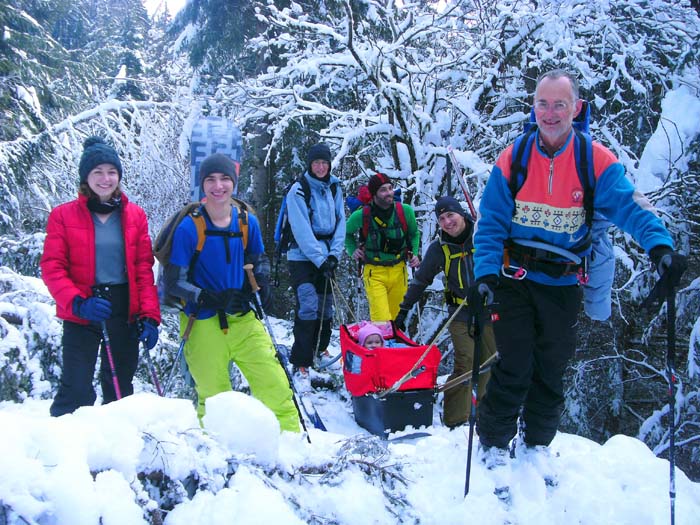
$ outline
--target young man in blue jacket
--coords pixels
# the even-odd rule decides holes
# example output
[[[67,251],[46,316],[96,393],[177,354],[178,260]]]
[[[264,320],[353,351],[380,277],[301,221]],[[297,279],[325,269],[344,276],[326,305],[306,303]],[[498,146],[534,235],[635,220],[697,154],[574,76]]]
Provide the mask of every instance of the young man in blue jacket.
[[[504,458],[509,441],[515,436],[518,416],[522,418],[522,437],[526,446],[548,446],[555,436],[564,404],[563,373],[576,347],[576,324],[582,296],[577,280],[579,269],[575,261],[586,256],[590,250],[583,189],[576,170],[576,155],[579,142],[571,124],[582,107],[576,78],[561,69],[543,74],[537,83],[534,99],[537,134],[529,155],[527,177],[514,198],[509,186],[513,146],[506,148],[497,160],[483,194],[475,239],[475,284],[470,288],[468,301],[471,306],[490,304],[500,361],[493,368],[485,397],[480,405],[477,428],[485,461],[494,456]],[[622,165],[609,149],[593,141],[592,150],[595,179],[593,207],[621,229],[631,234],[648,253],[658,272],[677,285],[687,265],[685,256],[674,251],[672,239],[650,203],[627,179]]]
[[[184,333],[189,314],[196,316],[184,353],[198,396],[197,412],[200,419],[204,416],[206,399],[231,389],[229,367],[231,361],[235,362],[249,383],[252,395],[261,401],[276,415],[282,430],[299,432],[299,422],[287,376],[277,358],[270,336],[251,308],[252,291],[243,267],[247,263],[256,264],[264,248],[257,217],[247,213],[248,235],[246,247],[239,219],[240,210],[233,205],[232,196],[238,181],[238,173],[234,162],[223,154],[216,153],[205,158],[200,167],[200,184],[206,200],[199,210],[206,220],[206,239],[198,257],[193,260],[198,242],[197,228],[191,216],[186,216],[178,226],[173,237],[168,280],[170,293],[186,301],[184,312],[180,314],[180,333]]]
[[[297,306],[294,327],[294,339],[290,359],[294,369],[294,381],[300,390],[310,389],[308,369],[312,364],[316,347],[319,346],[319,353],[325,352],[330,340],[333,311],[331,281],[344,248],[345,232],[344,202],[340,180],[330,174],[331,164],[331,151],[325,143],[319,143],[310,148],[307,157],[307,170],[302,176],[306,181],[311,195],[305,195],[301,182],[294,183],[287,194],[288,218],[293,237],[287,256],[291,280],[295,293]]]

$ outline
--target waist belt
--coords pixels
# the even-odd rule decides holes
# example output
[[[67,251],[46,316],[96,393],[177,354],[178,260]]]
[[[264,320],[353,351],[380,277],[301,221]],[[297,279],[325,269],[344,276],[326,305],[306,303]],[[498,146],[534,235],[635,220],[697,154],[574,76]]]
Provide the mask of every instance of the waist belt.
[[[365,265],[369,265],[389,267],[394,266],[404,261],[403,258],[399,258],[391,260],[381,260],[365,259]]]
[[[548,250],[546,244],[533,241],[529,247],[509,239],[506,243],[504,249],[504,262],[502,272],[505,276],[520,279],[524,278],[528,271],[539,272],[553,278],[557,278],[569,275],[578,275],[580,280],[585,281],[587,277],[587,258],[582,258],[574,253],[553,246]],[[590,246],[589,238],[583,245],[579,246],[576,250],[583,250]],[[571,260],[561,260],[565,256]]]
[[[321,241],[329,241],[333,239],[335,233],[333,231],[332,233],[326,234],[317,234],[315,233],[313,234],[315,239]],[[290,247],[293,248],[299,248],[299,244],[294,240],[290,242]]]

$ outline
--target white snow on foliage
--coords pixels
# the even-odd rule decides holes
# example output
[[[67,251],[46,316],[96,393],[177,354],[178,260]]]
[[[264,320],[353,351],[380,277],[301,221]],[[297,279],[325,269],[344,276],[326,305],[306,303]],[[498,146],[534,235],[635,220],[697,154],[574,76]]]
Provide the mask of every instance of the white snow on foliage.
[[[700,98],[692,93],[685,85],[668,92],[662,103],[662,113],[656,130],[645,147],[639,162],[639,168],[635,178],[636,187],[644,193],[659,189],[666,179],[674,173],[683,175],[688,169],[688,157],[684,153],[700,134]]]

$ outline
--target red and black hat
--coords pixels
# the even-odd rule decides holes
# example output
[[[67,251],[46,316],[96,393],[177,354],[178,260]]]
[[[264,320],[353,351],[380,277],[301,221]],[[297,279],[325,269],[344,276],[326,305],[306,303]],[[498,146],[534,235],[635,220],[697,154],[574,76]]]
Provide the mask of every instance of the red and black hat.
[[[371,195],[374,196],[382,185],[387,184],[392,184],[392,181],[388,175],[381,173],[376,173],[375,175],[371,176],[367,185]]]

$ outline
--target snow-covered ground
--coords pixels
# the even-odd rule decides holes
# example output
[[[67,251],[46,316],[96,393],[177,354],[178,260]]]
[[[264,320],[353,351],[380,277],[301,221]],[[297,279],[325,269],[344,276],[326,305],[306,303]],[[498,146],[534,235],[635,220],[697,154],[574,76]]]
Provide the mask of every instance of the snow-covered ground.
[[[202,430],[190,400],[158,397],[147,391],[151,385],[138,384],[141,393],[106,406],[86,407],[61,418],[49,417],[50,400],[29,399],[22,404],[0,403],[0,479],[1,523],[15,524],[116,525],[159,523],[148,511],[173,507],[163,522],[168,525],[265,524],[461,524],[474,520],[480,524],[662,524],[670,522],[669,463],[656,457],[640,440],[617,435],[602,446],[574,435],[558,434],[547,455],[516,449],[516,457],[503,467],[487,471],[476,454],[472,463],[470,494],[464,497],[468,426],[451,431],[441,425],[436,411],[432,427],[392,434],[388,442],[370,435],[355,423],[346,392],[319,389],[311,396],[329,432],[309,427],[311,443],[302,434],[280,433],[278,423],[267,407],[241,392],[224,393],[211,399]],[[676,470],[676,524],[695,525],[700,515],[700,486]],[[288,343],[286,322],[274,321],[275,335],[279,343]],[[509,496],[498,499],[496,488],[509,486]]]

